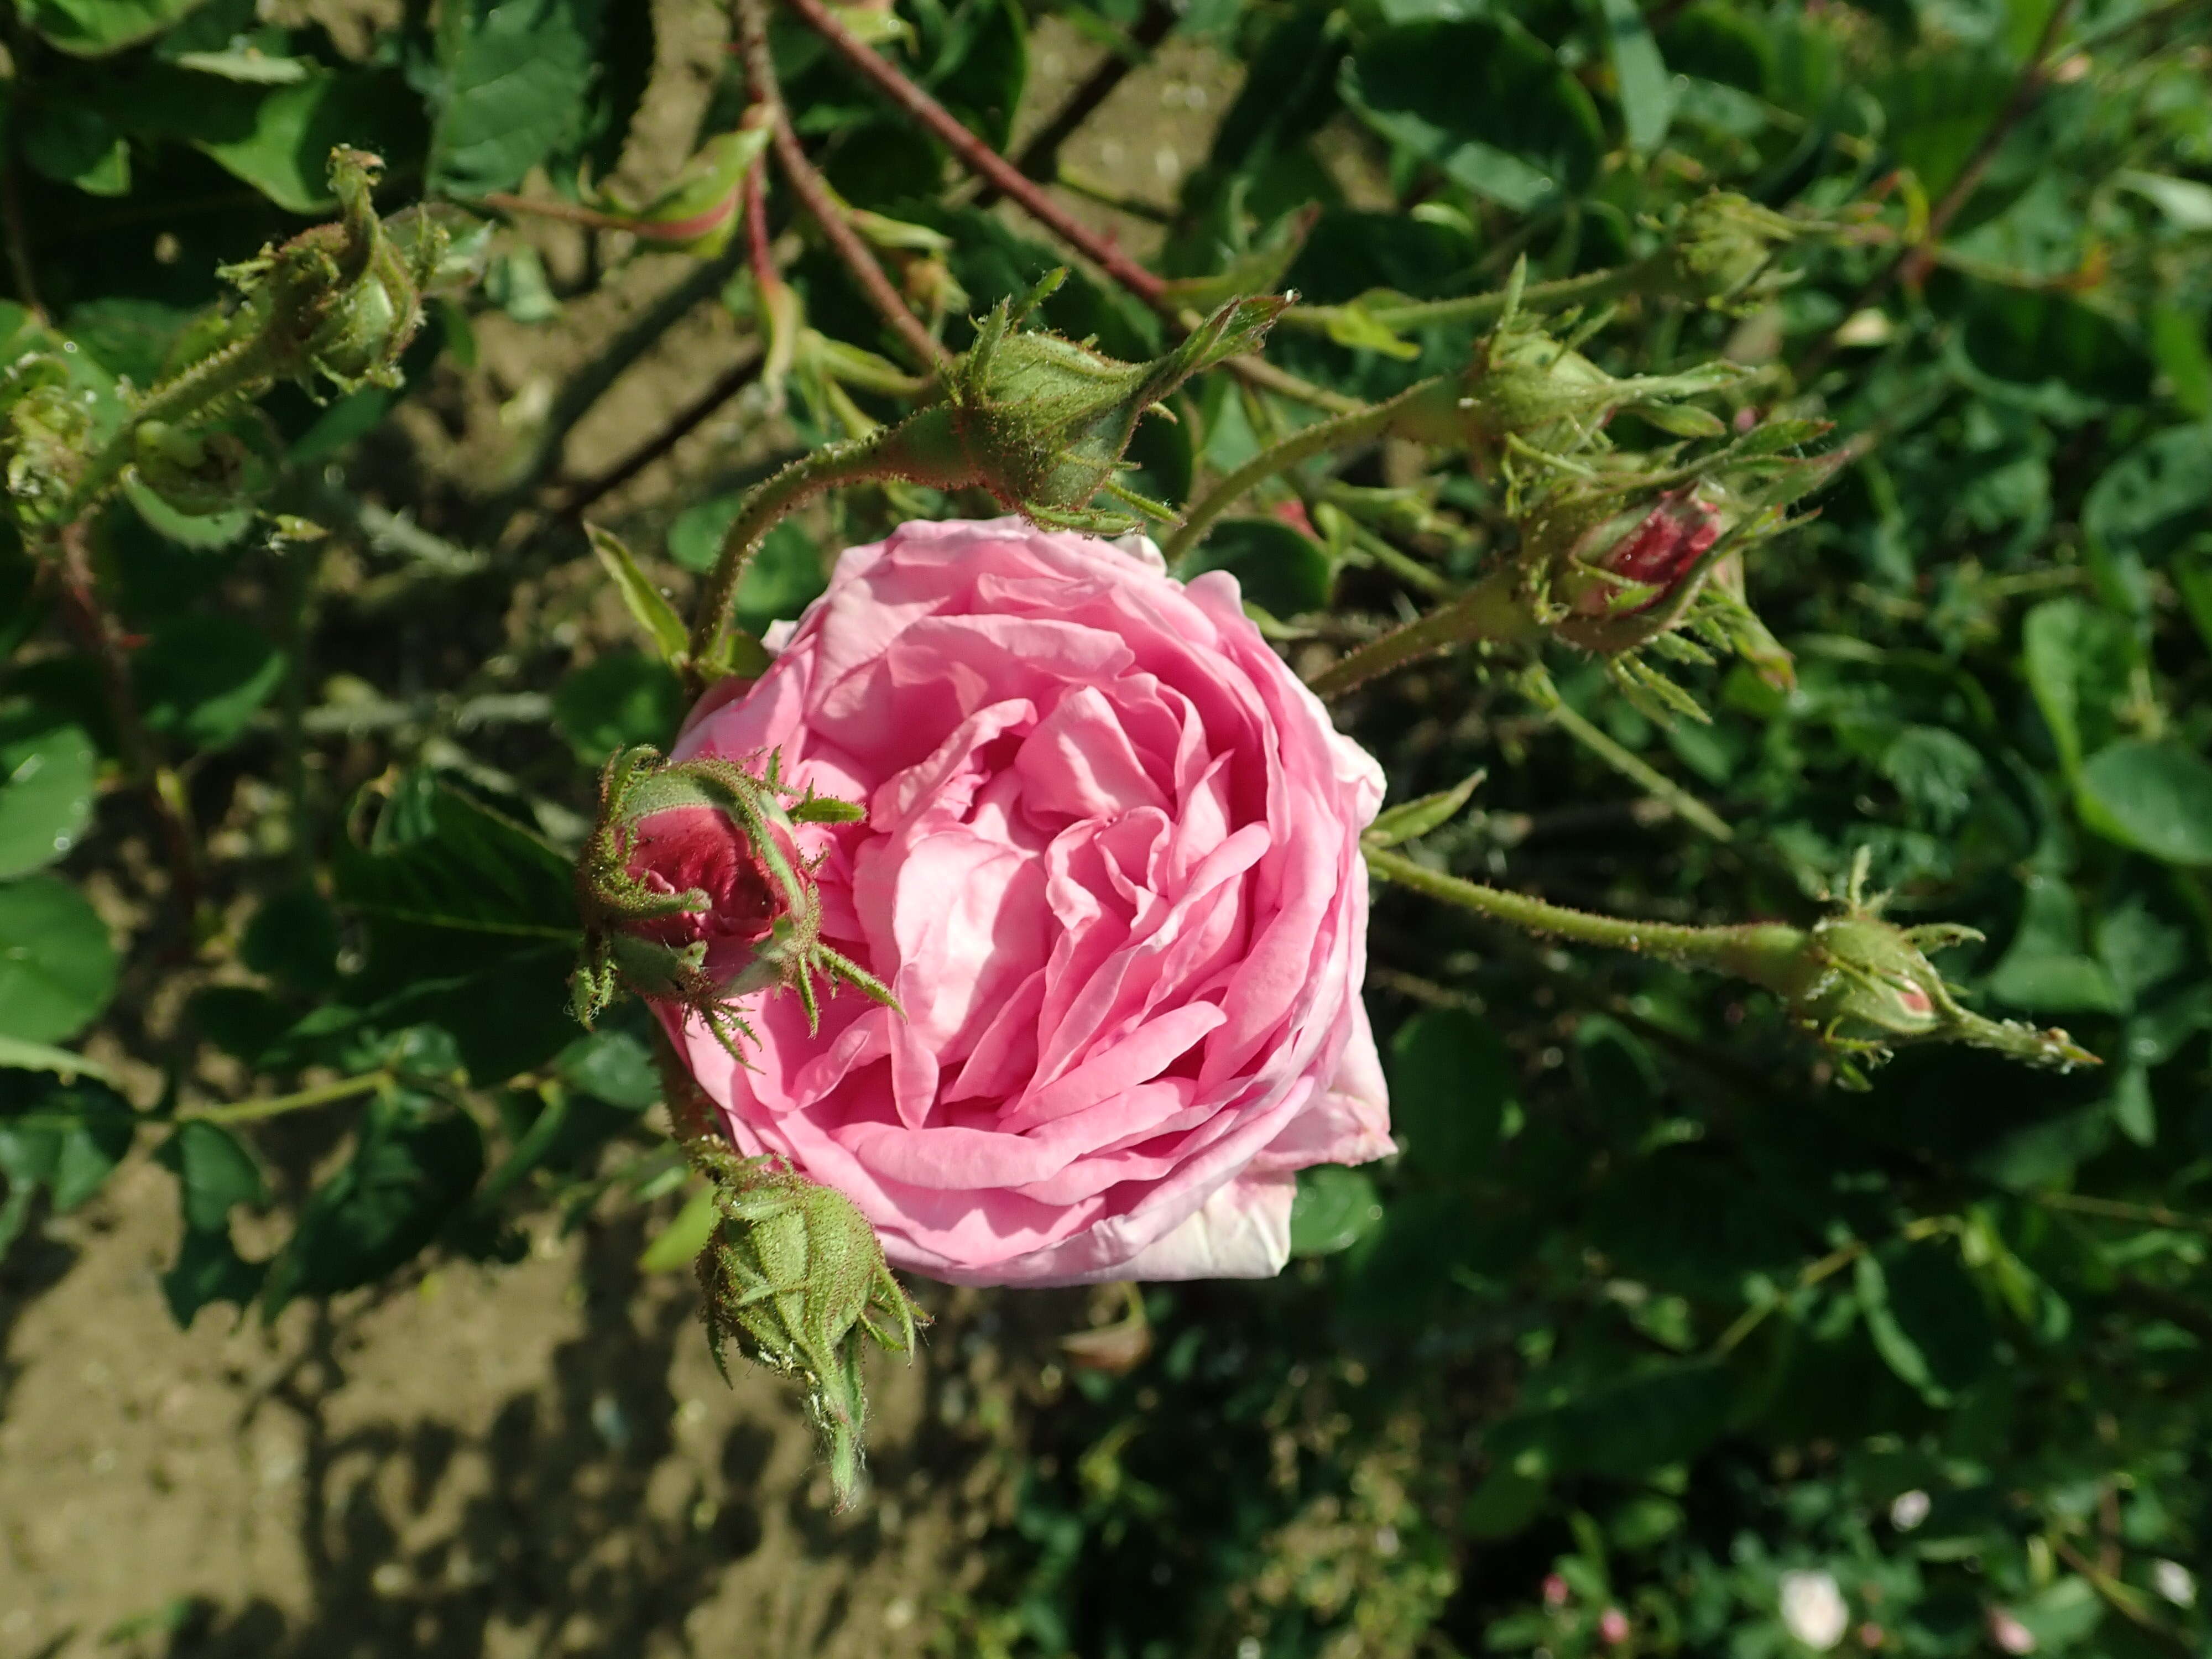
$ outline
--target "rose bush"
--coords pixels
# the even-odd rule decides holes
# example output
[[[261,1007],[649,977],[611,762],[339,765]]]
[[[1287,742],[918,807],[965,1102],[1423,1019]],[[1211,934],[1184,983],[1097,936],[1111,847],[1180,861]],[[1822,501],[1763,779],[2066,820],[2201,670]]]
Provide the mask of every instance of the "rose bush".
[[[1368,901],[1358,837],[1381,803],[1382,776],[1260,638],[1225,573],[1177,583],[1149,543],[1041,532],[1013,520],[912,525],[842,556],[825,596],[783,636],[765,674],[702,702],[674,751],[755,763],[775,750],[789,782],[864,804],[864,822],[798,827],[821,890],[823,938],[890,984],[903,1013],[848,994],[830,1000],[814,1031],[796,998],[768,997],[745,1012],[758,1037],[741,1066],[701,1021],[664,1006],[670,1031],[744,1152],[776,1153],[859,1202],[896,1265],[950,1282],[1036,1284],[1272,1274],[1285,1264],[1297,1169],[1376,1158],[1390,1150],[1384,1087],[1360,994]],[[701,881],[690,835],[656,836],[648,821],[637,845],[641,876],[744,904],[747,884]],[[698,921],[712,972],[759,931],[752,915]]]

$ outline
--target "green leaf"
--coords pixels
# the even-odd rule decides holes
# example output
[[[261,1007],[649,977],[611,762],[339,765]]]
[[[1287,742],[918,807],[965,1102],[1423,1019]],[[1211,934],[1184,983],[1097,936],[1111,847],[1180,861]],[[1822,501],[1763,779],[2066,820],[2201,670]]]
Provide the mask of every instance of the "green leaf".
[[[1243,598],[1276,617],[1291,617],[1327,609],[1334,575],[1328,553],[1319,544],[1279,520],[1266,517],[1224,518],[1214,526],[1201,545],[1183,559],[1178,573],[1186,581],[1208,571],[1225,570],[1237,578]]]
[[[683,718],[686,705],[683,684],[665,662],[631,648],[611,652],[565,676],[553,693],[553,725],[584,763],[597,767],[617,749],[644,743],[665,750]]]
[[[2081,769],[2078,788],[2084,823],[2100,835],[2168,863],[2191,866],[2212,865],[2212,765],[2179,742],[2130,740],[2111,744],[2093,756]]]
[[[22,21],[55,46],[76,57],[94,58],[108,55],[164,33],[203,3],[204,0],[17,0]]]
[[[173,1321],[180,1329],[189,1329],[200,1309],[216,1303],[228,1303],[243,1310],[250,1306],[265,1282],[268,1268],[265,1263],[246,1261],[239,1255],[227,1227],[211,1232],[188,1228],[181,1234],[177,1261],[161,1275],[159,1282]]]
[[[1332,1255],[1348,1249],[1367,1235],[1382,1219],[1383,1211],[1371,1178],[1361,1170],[1338,1165],[1321,1165],[1300,1171],[1290,1219],[1291,1255],[1302,1258]]]
[[[173,735],[200,749],[222,749],[243,735],[258,711],[282,684],[288,661],[263,629],[234,617],[191,614],[165,624],[134,659],[134,673],[148,727],[155,732]]]
[[[1430,833],[1455,817],[1487,775],[1479,770],[1450,789],[1425,795],[1382,811],[1361,837],[1364,845],[1386,848]]]
[[[228,1228],[230,1209],[240,1204],[258,1206],[268,1202],[267,1183],[250,1152],[234,1135],[217,1123],[186,1119],[155,1154],[156,1161],[178,1176],[184,1219],[188,1229],[206,1231]]]
[[[29,1112],[0,1118],[0,1170],[14,1188],[46,1187],[56,1211],[65,1212],[80,1206],[100,1188],[128,1152],[136,1128],[136,1116],[126,1102],[112,1090],[94,1083],[52,1088],[34,1101]]]
[[[696,1191],[678,1212],[649,1242],[637,1260],[640,1270],[650,1273],[672,1272],[690,1267],[714,1233],[718,1216],[715,1190],[710,1187]]]
[[[1640,153],[1650,153],[1664,137],[1672,118],[1675,99],[1674,86],[1636,0],[1598,0],[1607,50],[1612,60],[1629,146]]]
[[[1936,1406],[1946,1405],[1984,1373],[1996,1360],[1995,1334],[1981,1295],[1949,1244],[1929,1243],[1893,1245],[1855,1263],[1855,1288],[1869,1336],[1889,1368]]]
[[[1589,94],[1542,41],[1510,20],[1486,18],[1418,24],[1385,30],[1362,45],[1345,66],[1340,85],[1344,97],[1378,131],[1437,165],[1462,185],[1520,211],[1589,183],[1605,149],[1602,124]]]
[[[662,660],[678,663],[688,654],[688,632],[666,597],[649,580],[623,543],[612,533],[595,526],[585,526],[595,555],[614,583],[629,612]]]
[[[2104,550],[2151,563],[2160,562],[2207,528],[2207,507],[2212,506],[2212,423],[2170,428],[2132,448],[2103,472],[2087,495],[2082,511],[2082,528]]]
[[[416,820],[394,830],[371,850],[343,846],[332,859],[339,903],[371,917],[449,935],[448,950],[471,938],[499,949],[574,940],[578,930],[569,861],[527,831],[450,789],[433,782],[417,800],[396,799],[386,808],[386,822],[402,813]]]
[[[295,83],[258,88],[221,85],[187,70],[172,70],[149,87],[143,110],[135,113],[129,101],[109,104],[107,113],[125,128],[184,139],[288,213],[318,214],[336,205],[327,179],[330,150],[342,145],[371,150],[393,168],[405,167],[418,153],[419,108],[398,74],[372,69],[319,72]],[[126,101],[132,94],[126,86],[115,95]]]
[[[94,744],[81,726],[60,722],[27,703],[0,707],[0,880],[22,875],[58,860],[74,848],[91,819],[97,763]]]
[[[327,993],[336,982],[340,939],[337,920],[330,904],[311,888],[295,888],[273,895],[256,910],[240,941],[240,958],[247,967],[298,993],[312,996]]]
[[[602,1029],[576,1041],[562,1051],[556,1064],[560,1076],[572,1086],[611,1105],[630,1111],[645,1111],[660,1101],[662,1090],[659,1074],[647,1045],[625,1031]]]
[[[262,1297],[264,1315],[271,1317],[296,1296],[325,1297],[374,1282],[398,1269],[427,1247],[469,1199],[483,1171],[483,1144],[473,1119],[455,1111],[420,1122],[405,1121],[398,1109],[380,1104],[373,1110],[351,1159],[311,1195],[301,1213],[298,1229],[272,1262]]]
[[[1407,1167],[1431,1175],[1453,1177],[1487,1174],[1496,1164],[1502,1119],[1517,1094],[1516,1068],[1496,1030],[1474,1014],[1455,1009],[1430,1009],[1416,1015],[1399,1028],[1389,1046],[1393,1127],[1406,1140]]]
[[[107,1005],[117,984],[118,958],[105,923],[74,887],[51,874],[38,874],[0,885],[0,1036],[38,1044],[66,1041],[92,1022]]]
[[[2084,951],[2078,902],[2070,884],[2056,877],[2029,876],[2020,924],[2004,956],[1985,982],[1990,994],[2014,1007],[2034,1012],[2123,1012],[2126,1004],[2106,967]]]
[[[130,153],[124,135],[98,111],[81,104],[41,106],[26,124],[21,140],[24,160],[39,173],[97,197],[127,195],[130,188]]]
[[[1626,1479],[1686,1459],[1716,1438],[1726,1424],[1735,1389],[1725,1369],[1710,1360],[1658,1363],[1586,1391],[1547,1409],[1515,1413],[1495,1424],[1482,1438],[1494,1465],[1518,1465],[1524,1458],[1547,1474],[1589,1474]]]
[[[2123,620],[2075,597],[2045,601],[2028,614],[2022,629],[2022,667],[2066,771],[2075,774],[2085,755],[2108,742],[2119,730],[2119,708],[2128,696],[2131,670],[2139,655],[2132,632]]]
[[[431,189],[465,197],[514,189],[532,167],[599,137],[590,98],[603,32],[602,0],[453,0],[439,19],[436,71],[429,98],[434,121],[428,172]]]

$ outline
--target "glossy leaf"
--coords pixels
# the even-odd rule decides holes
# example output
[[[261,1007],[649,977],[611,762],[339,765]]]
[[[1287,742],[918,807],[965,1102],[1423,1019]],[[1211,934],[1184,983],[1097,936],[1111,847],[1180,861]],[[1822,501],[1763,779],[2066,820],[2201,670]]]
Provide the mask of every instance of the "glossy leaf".
[[[0,1036],[41,1044],[65,1041],[87,1027],[106,1007],[115,988],[119,964],[106,925],[90,904],[74,887],[51,874],[38,874],[0,884]]]

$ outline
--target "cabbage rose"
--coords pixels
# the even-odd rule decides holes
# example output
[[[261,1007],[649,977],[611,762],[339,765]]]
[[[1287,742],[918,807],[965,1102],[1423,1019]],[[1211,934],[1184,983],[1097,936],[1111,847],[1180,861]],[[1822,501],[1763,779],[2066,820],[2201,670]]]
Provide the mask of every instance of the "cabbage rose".
[[[1013,520],[906,525],[884,543],[846,551],[825,593],[799,622],[770,635],[775,660],[757,682],[718,687],[691,714],[673,757],[720,757],[758,770],[774,751],[787,783],[864,805],[863,821],[795,828],[821,894],[822,938],[890,986],[896,1010],[848,992],[827,1000],[814,1032],[795,996],[765,996],[743,1011],[756,1036],[739,1062],[696,1017],[661,1006],[680,1053],[744,1153],[774,1153],[852,1198],[876,1226],[892,1264],[951,1283],[1033,1285],[1273,1274],[1285,1263],[1297,1170],[1375,1158],[1390,1151],[1384,1085],[1360,999],[1368,893],[1358,837],[1381,803],[1381,774],[1262,641],[1225,573],[1175,581],[1151,543],[1042,532]],[[699,933],[741,951],[751,915]],[[688,868],[670,870],[673,887],[699,885]],[[740,882],[707,885],[744,903]]]

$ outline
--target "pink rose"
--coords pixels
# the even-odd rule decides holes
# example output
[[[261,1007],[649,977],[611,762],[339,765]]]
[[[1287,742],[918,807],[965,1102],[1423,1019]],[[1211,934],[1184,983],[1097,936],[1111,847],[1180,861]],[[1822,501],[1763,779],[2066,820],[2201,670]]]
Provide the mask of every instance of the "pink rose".
[[[707,940],[710,965],[725,968],[730,963],[714,960],[732,947],[749,947],[767,938],[778,913],[777,897],[769,875],[751,848],[723,813],[704,805],[670,807],[638,820],[628,872],[651,891],[668,896],[697,890],[707,896],[711,908],[627,924],[633,932],[672,947]]]
[[[1645,515],[1595,561],[1598,567],[1619,578],[1655,590],[1626,609],[1629,614],[1657,605],[1717,540],[1723,528],[1721,513],[1686,489],[1662,495]],[[1576,607],[1584,614],[1601,615],[1616,608],[1624,590],[1613,585],[1592,583],[1582,595]]]
[[[1373,1159],[1390,1151],[1384,1087],[1362,1002],[1367,882],[1357,841],[1382,795],[1376,763],[1341,735],[1249,623],[1226,573],[1176,583],[1149,543],[1044,532],[1013,520],[904,526],[884,544],[847,550],[822,600],[769,643],[780,654],[758,682],[704,699],[676,744],[676,757],[780,755],[789,782],[866,805],[864,822],[799,827],[800,850],[817,858],[824,939],[890,984],[904,1015],[848,992],[825,1001],[817,1034],[791,995],[747,1005],[758,1039],[741,1068],[698,1021],[662,1008],[694,1074],[746,1153],[775,1152],[851,1197],[877,1227],[894,1265],[955,1283],[1033,1285],[1273,1274],[1285,1264],[1297,1169]]]

